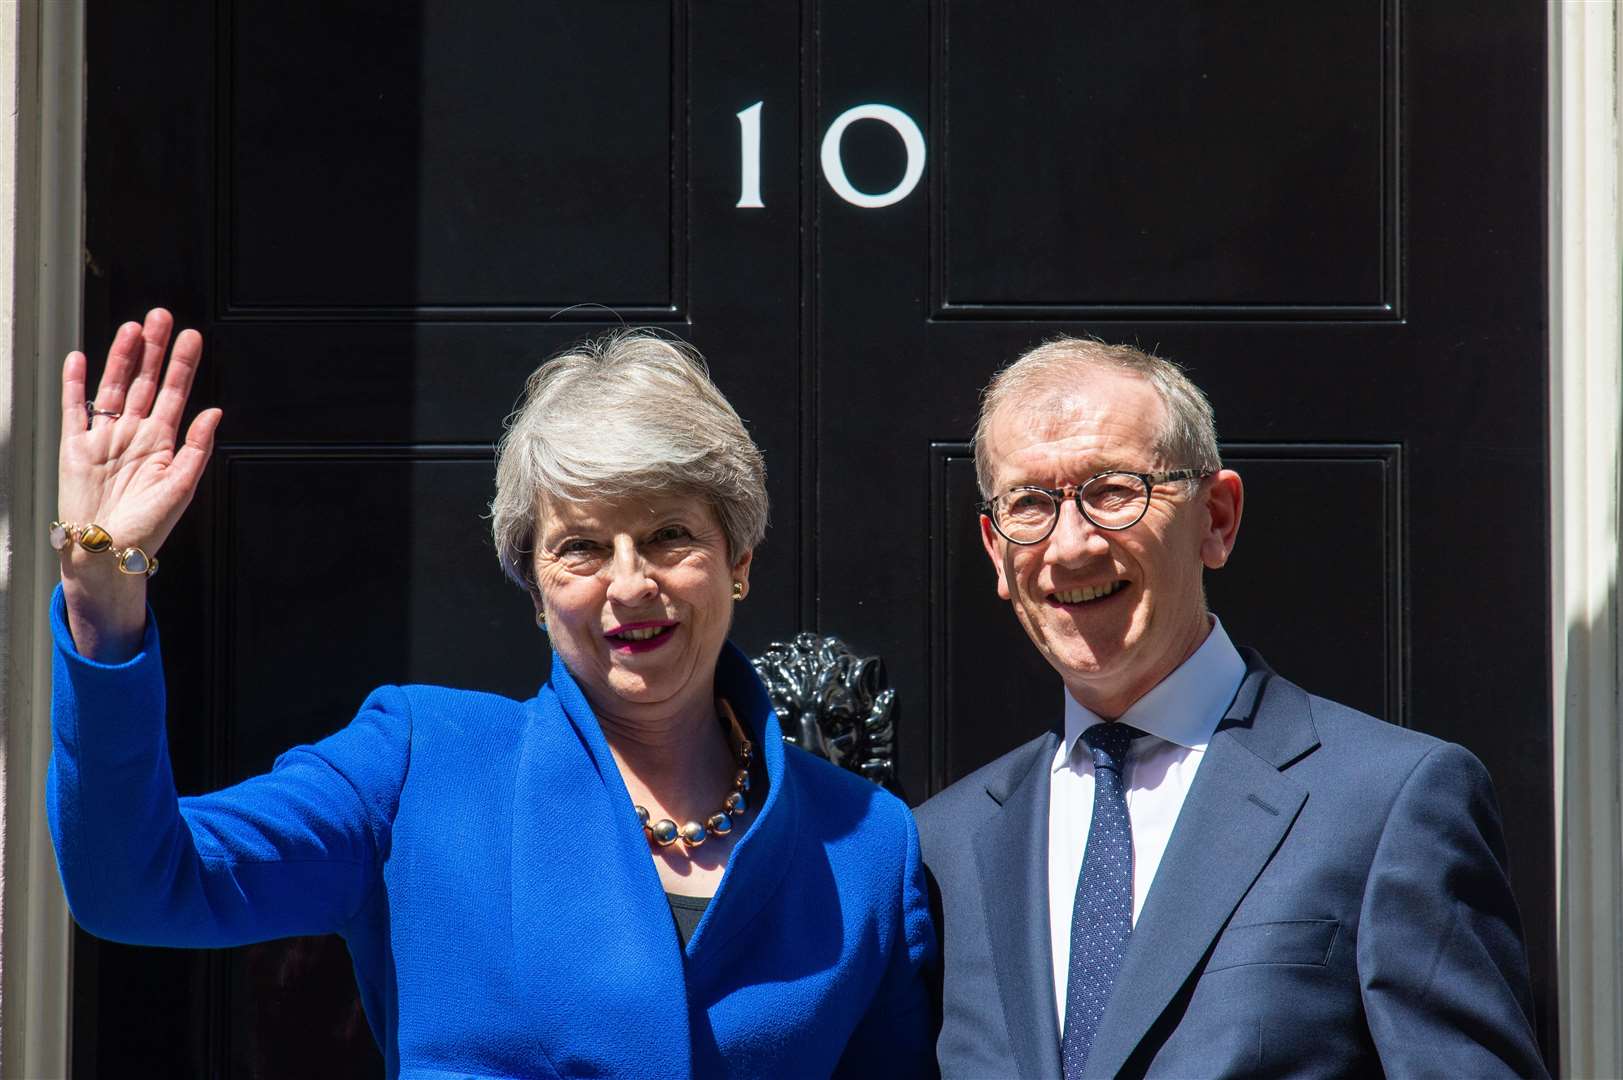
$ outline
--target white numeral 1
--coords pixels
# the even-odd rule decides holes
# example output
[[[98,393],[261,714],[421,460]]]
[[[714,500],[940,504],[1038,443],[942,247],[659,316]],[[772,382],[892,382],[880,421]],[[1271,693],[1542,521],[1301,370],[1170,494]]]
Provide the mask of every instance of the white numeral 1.
[[[761,122],[762,100],[736,113],[741,128],[740,155],[741,171],[740,196],[736,208],[764,208],[760,189]]]

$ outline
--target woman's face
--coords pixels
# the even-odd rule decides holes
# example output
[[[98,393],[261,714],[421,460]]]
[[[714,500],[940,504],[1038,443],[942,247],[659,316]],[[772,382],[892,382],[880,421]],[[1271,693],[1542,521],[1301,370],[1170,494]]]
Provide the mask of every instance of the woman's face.
[[[734,581],[747,585],[751,553],[730,564],[724,531],[707,501],[690,496],[658,495],[579,503],[542,498],[533,566],[538,601],[546,615],[549,638],[599,715],[641,721],[669,720],[688,710],[713,713],[713,669],[731,622]]]

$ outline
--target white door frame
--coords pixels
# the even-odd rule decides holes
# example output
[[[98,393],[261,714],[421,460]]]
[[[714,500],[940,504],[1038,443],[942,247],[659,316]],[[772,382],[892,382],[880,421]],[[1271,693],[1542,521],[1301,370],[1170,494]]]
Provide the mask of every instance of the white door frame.
[[[10,249],[0,261],[0,319],[6,347],[0,361],[0,453],[7,465],[0,476],[0,656],[4,658],[5,686],[0,715],[3,726],[3,873],[0,894],[0,1069],[6,1077],[64,1077],[69,1069],[71,943],[68,916],[46,827],[42,790],[49,753],[50,648],[45,616],[57,574],[55,553],[43,542],[45,525],[55,516],[56,448],[59,426],[58,364],[80,334],[83,198],[83,0],[11,0],[0,7],[0,243]]]
[[[1623,417],[1623,294],[1620,290],[1618,63],[1623,32],[1614,0],[1561,0],[1550,5],[1550,408],[1552,496],[1551,590],[1557,868],[1557,931],[1560,1041],[1564,1074],[1577,1077],[1623,1076],[1623,929],[1618,908],[1623,867],[1623,810],[1620,805],[1619,588],[1619,440]]]

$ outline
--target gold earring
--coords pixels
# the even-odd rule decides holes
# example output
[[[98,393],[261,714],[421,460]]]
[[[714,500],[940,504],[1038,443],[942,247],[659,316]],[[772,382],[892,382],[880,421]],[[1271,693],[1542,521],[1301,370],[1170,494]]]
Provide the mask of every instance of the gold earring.
[[[546,616],[544,610],[537,610],[535,618],[537,627],[542,631],[546,631],[547,626]]]
[[[744,587],[742,582],[738,581],[733,581],[731,595],[733,601],[737,602],[742,600],[744,596]]]

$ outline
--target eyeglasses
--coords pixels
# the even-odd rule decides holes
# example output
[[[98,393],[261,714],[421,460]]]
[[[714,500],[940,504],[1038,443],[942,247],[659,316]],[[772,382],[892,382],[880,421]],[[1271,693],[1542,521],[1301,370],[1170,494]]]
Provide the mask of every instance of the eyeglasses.
[[[1038,486],[1017,486],[978,506],[979,511],[987,515],[996,531],[1009,542],[1019,545],[1033,545],[1046,539],[1055,529],[1063,499],[1073,499],[1082,515],[1097,528],[1110,531],[1126,530],[1142,519],[1148,509],[1154,486],[1173,482],[1203,479],[1213,474],[1211,470],[1181,469],[1154,473],[1140,473],[1116,470],[1096,474],[1080,484],[1051,489]]]

